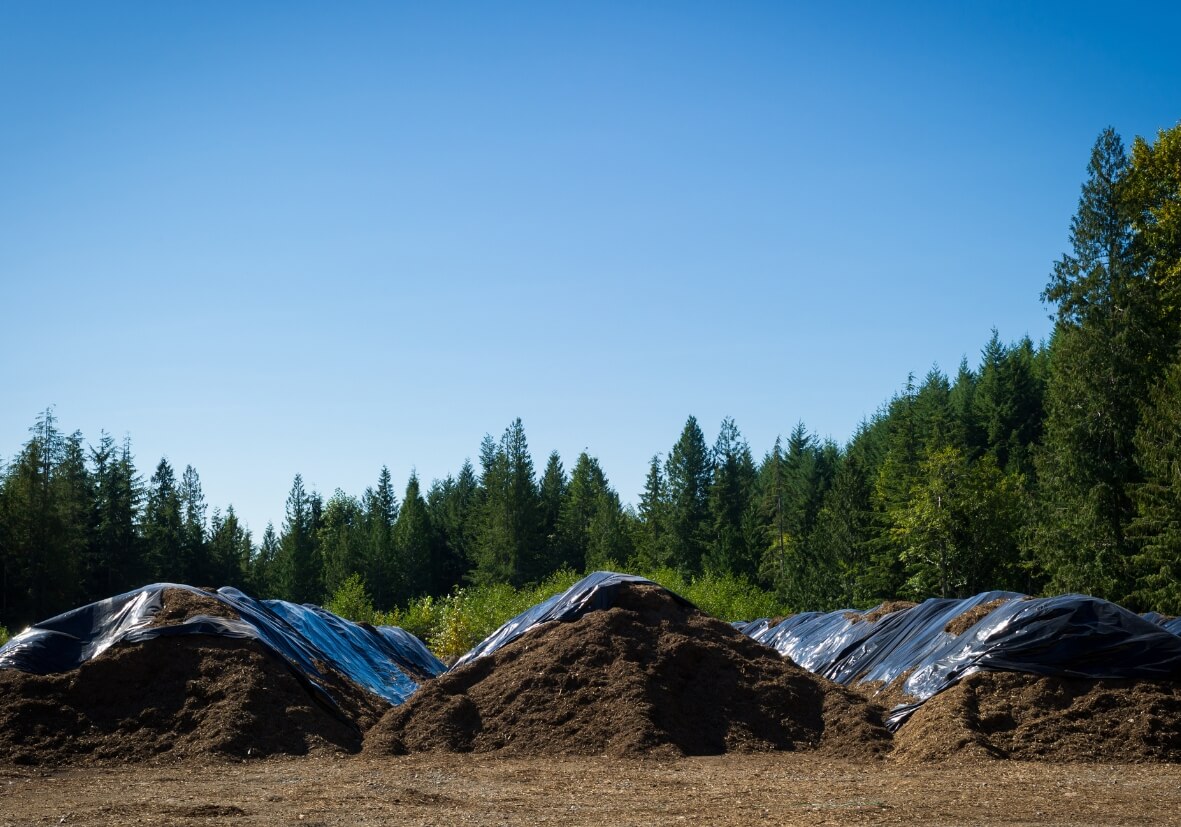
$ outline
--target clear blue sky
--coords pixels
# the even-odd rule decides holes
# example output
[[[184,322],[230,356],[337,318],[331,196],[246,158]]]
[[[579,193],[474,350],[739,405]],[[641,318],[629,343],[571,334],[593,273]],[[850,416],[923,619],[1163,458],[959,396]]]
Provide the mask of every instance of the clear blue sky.
[[[723,416],[733,416],[759,456],[798,421],[841,442],[913,373],[973,362],[995,325],[1005,341],[1048,335],[1047,310],[1037,298],[1065,242],[1093,138],[1109,123],[1125,136],[1152,135],[1181,119],[1181,6],[1065,3],[859,3],[50,3],[13,1],[0,8],[0,455],[15,455],[39,411],[53,404],[64,430],[131,436],[138,466],[148,477],[161,456],[198,468],[210,506],[233,504],[258,536],[269,519],[279,526],[295,472],[327,496],[337,487],[358,495],[388,464],[400,491],[413,466],[427,484],[476,456],[481,438],[521,416],[539,468],[555,448],[569,467],[583,448],[597,456],[625,501],[635,502],[651,454],[667,451],[692,413],[712,440]]]

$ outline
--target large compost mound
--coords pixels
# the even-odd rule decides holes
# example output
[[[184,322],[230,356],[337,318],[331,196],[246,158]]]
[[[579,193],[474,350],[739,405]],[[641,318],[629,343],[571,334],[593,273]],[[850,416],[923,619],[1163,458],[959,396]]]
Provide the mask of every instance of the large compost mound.
[[[519,755],[553,754],[682,755],[819,748],[855,758],[871,757],[889,750],[889,735],[881,723],[881,709],[830,682],[810,674],[725,623],[705,615],[660,587],[639,583],[620,583],[610,608],[588,612],[573,620],[542,623],[487,655],[468,661],[426,684],[404,705],[391,709],[366,736],[365,752],[379,754],[431,751],[496,751]]]
[[[115,762],[216,755],[241,758],[323,751],[357,751],[361,742],[361,730],[321,703],[283,662],[255,641],[202,636],[160,637],[137,644],[118,644],[72,671],[41,676],[13,670],[0,670],[0,759],[20,763],[67,764],[93,761]],[[336,686],[333,691],[342,706],[352,706],[362,719],[377,714],[365,693]]]
[[[903,761],[940,761],[952,758],[1009,758],[1021,760],[1126,762],[1181,761],[1181,685],[1176,682],[1048,677],[1007,672],[981,672],[968,677],[924,703],[896,733],[894,757]]]
[[[377,720],[388,704],[324,663],[320,665],[317,685],[257,639],[184,633],[115,643],[71,670],[44,675],[0,668],[0,759],[21,763],[66,763],[145,760],[155,758],[200,756],[257,757],[278,754],[303,754],[324,750],[356,752],[360,747],[362,731]],[[192,590],[168,588],[161,593],[162,606],[147,626],[162,630],[197,617],[214,617],[238,623],[238,613],[211,595]]]

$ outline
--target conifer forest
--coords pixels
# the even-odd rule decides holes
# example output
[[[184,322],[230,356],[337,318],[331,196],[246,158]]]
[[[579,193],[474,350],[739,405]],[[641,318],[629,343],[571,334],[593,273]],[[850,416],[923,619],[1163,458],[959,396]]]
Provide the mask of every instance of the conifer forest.
[[[1135,610],[1181,614],[1181,132],[1181,125],[1129,146],[1110,128],[1096,139],[1061,257],[1053,263],[1040,296],[1055,323],[1048,342],[983,335],[978,361],[963,360],[954,374],[901,375],[899,390],[842,445],[819,438],[801,422],[770,446],[749,446],[735,420],[701,424],[691,415],[668,445],[654,447],[644,488],[635,505],[624,504],[595,456],[550,456],[537,468],[520,419],[481,442],[477,456],[443,479],[395,482],[386,468],[375,468],[373,484],[360,493],[310,491],[296,474],[281,524],[252,535],[239,521],[232,505],[210,506],[195,467],[138,466],[131,441],[67,431],[68,411],[45,410],[0,467],[0,626],[16,629],[70,608],[155,581],[240,588],[255,596],[321,604],[358,576],[375,608],[385,610],[465,585],[534,584],[561,570],[673,568],[685,576],[730,575],[773,592],[796,611],[872,605],[885,599],[968,595],[994,588],[1037,594],[1080,592],[1117,601]]]

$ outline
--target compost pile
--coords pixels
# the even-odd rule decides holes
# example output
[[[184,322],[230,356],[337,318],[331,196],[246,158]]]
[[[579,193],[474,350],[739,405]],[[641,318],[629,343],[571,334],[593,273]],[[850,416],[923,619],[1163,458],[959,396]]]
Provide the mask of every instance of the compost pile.
[[[890,736],[881,723],[881,708],[822,678],[812,675],[770,649],[652,585],[623,584],[611,608],[590,612],[573,621],[543,623],[497,651],[456,668],[422,686],[405,705],[391,709],[366,736],[366,753],[499,751],[506,754],[685,755],[781,750],[821,750],[853,758],[877,756],[889,749]]]
[[[255,640],[196,635],[158,637],[139,643],[119,643],[71,671],[40,676],[6,668],[0,671],[0,760],[18,763],[77,764],[220,756],[239,758],[359,750],[364,727],[376,720],[387,705],[334,672],[325,671],[325,685],[340,708],[332,709],[286,663]],[[218,601],[181,590],[167,590],[155,625],[175,623],[200,614],[228,617],[231,613]]]
[[[989,758],[1050,761],[1092,761],[1117,762],[1181,761],[1181,685],[1171,681],[1059,678],[1009,672],[980,672],[967,677],[923,704],[895,734],[895,758],[904,761]]]

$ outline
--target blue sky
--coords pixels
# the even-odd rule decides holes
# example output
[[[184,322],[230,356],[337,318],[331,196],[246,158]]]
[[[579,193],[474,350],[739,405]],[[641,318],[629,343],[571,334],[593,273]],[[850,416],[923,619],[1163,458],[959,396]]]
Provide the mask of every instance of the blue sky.
[[[692,413],[712,440],[723,416],[732,416],[759,456],[798,421],[841,442],[913,373],[975,362],[994,325],[1005,340],[1046,337],[1050,326],[1038,296],[1064,247],[1092,141],[1104,126],[1147,137],[1181,119],[1181,13],[1173,3],[1116,14],[1111,4],[931,3],[890,10],[880,3],[10,3],[0,4],[0,455],[15,455],[39,411],[53,404],[64,429],[129,436],[145,477],[161,457],[198,468],[210,506],[234,505],[258,536],[269,519],[278,527],[295,472],[327,496],[337,487],[358,495],[388,464],[400,489],[413,467],[426,482],[456,471],[483,438],[521,416],[539,468],[554,448],[570,467],[581,449],[597,456],[625,501],[635,502],[651,454],[667,451]]]

